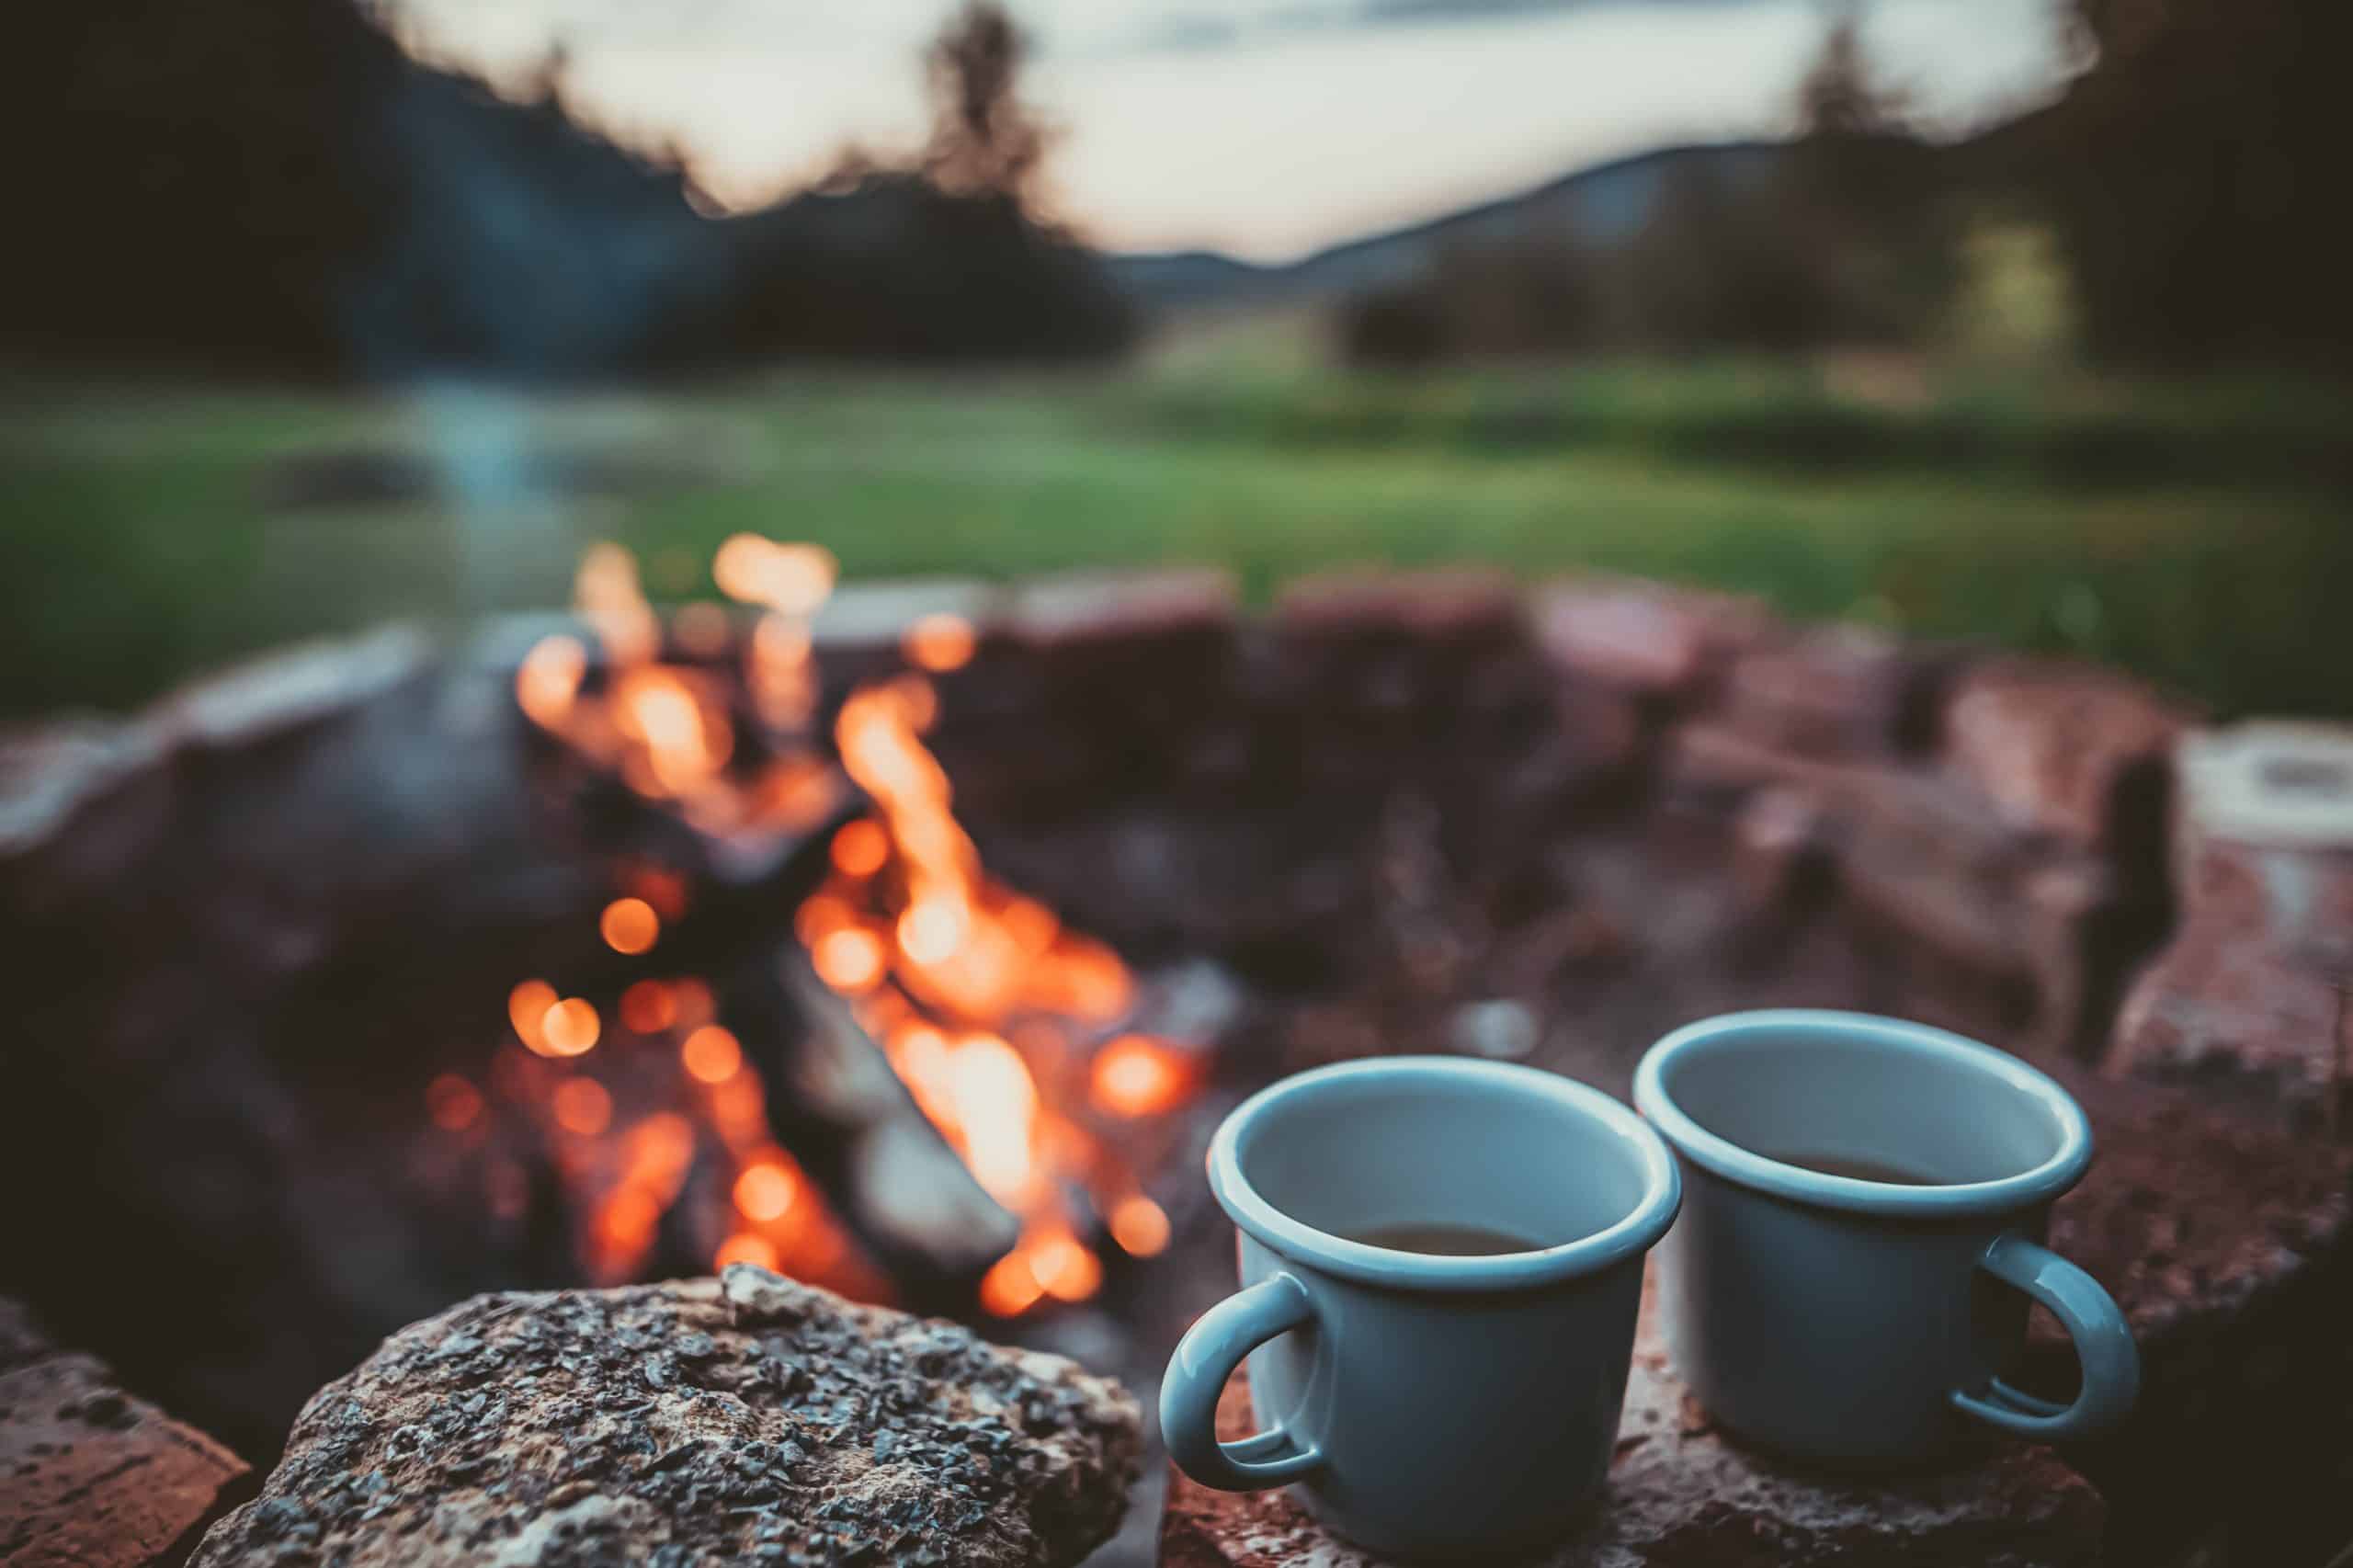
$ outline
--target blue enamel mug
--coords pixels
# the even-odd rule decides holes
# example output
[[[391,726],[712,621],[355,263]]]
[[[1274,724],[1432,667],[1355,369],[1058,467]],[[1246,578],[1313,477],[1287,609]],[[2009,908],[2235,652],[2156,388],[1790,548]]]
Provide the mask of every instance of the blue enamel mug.
[[[1686,1177],[1684,1209],[1661,1251],[1659,1304],[1675,1369],[1712,1415],[1736,1436],[1793,1458],[1838,1468],[1890,1468],[1935,1460],[1986,1429],[2048,1442],[2089,1437],[2109,1429],[2131,1409],[2140,1379],[2137,1350],[2123,1314],[2095,1278],[2043,1244],[2052,1204],[2084,1176],[2093,1150],[2084,1112],[2058,1083],[2003,1051],[1936,1028],[1835,1010],[1771,1010],[1710,1018],[1669,1034],[1647,1053],[1636,1073],[1635,1103],[1675,1149]],[[2003,1380],[2023,1348],[2029,1301],[2044,1305],[2071,1335],[2081,1365],[2080,1391],[2063,1405],[2022,1392]]]
[[[1214,1135],[1208,1160],[1212,1194],[1237,1227],[1241,1290],[1201,1316],[1177,1346],[1162,1386],[1159,1415],[1171,1457],[1199,1483],[1237,1492],[1287,1485],[1336,1532],[1390,1556],[1443,1560],[1532,1548],[1568,1531],[1606,1480],[1627,1381],[1646,1253],[1673,1221],[1680,1197],[1677,1169],[1665,1145],[1633,1111],[1597,1089],[1524,1066],[1453,1058],[1393,1057],[1324,1067],[1279,1083],[1237,1108]],[[1220,1442],[1213,1422],[1220,1392],[1245,1358],[1260,1432],[1242,1441]],[[1450,1256],[1363,1240],[1459,1227],[1511,1239],[1508,1249]]]

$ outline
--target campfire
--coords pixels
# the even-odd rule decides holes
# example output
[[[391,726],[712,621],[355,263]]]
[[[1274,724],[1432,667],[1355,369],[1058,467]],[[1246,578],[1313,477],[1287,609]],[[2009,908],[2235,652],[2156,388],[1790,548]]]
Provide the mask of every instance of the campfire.
[[[620,890],[597,919],[599,996],[528,975],[507,994],[509,1035],[479,1076],[437,1076],[426,1089],[429,1119],[458,1148],[478,1151],[519,1135],[536,1141],[565,1183],[582,1272],[607,1283],[640,1277],[665,1224],[707,1241],[710,1266],[750,1260],[866,1300],[891,1300],[894,1285],[776,1130],[767,1084],[709,975],[691,967],[699,944],[681,943],[712,882],[759,881],[783,847],[823,840],[813,888],[784,907],[729,897],[723,946],[734,951],[789,930],[977,1186],[1012,1218],[1011,1244],[978,1278],[977,1305],[1000,1317],[1091,1297],[1101,1286],[1107,1250],[1142,1258],[1166,1247],[1171,1227],[1137,1157],[1170,1142],[1163,1122],[1188,1105],[1202,1075],[1194,1049],[1126,1028],[1137,985],[1118,955],[990,875],[955,813],[949,778],[922,739],[939,715],[937,676],[974,656],[975,629],[952,614],[919,618],[903,637],[904,670],[848,692],[832,718],[827,747],[809,626],[835,581],[830,554],[746,534],[729,539],[713,560],[713,578],[737,608],[699,601],[663,616],[642,596],[633,560],[617,545],[596,545],[580,562],[576,607],[588,636],[550,634],[529,651],[515,677],[517,705],[566,756],[679,825],[671,864],[634,857],[617,869]],[[483,1200],[496,1214],[524,1201],[513,1162],[482,1161]]]

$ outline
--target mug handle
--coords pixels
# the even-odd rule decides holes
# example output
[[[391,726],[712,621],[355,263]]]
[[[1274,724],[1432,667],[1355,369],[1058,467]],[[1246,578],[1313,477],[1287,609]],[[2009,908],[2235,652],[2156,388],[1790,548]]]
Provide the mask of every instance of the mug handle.
[[[2080,1267],[2024,1236],[2007,1233],[1996,1239],[1977,1266],[2048,1308],[2071,1335],[2081,1368],[2081,1387],[2073,1403],[2060,1404],[2017,1391],[1996,1377],[1984,1396],[1956,1390],[1949,1395],[1956,1409],[2003,1430],[2040,1442],[2071,1440],[2095,1437],[2116,1425],[2131,1409],[2138,1393],[2140,1362],[2133,1338],[2119,1307],[2102,1287]]]
[[[1225,1384],[1251,1351],[1286,1332],[1313,1323],[1316,1314],[1306,1289],[1292,1275],[1278,1272],[1216,1304],[1191,1326],[1174,1351],[1161,1385],[1159,1407],[1163,1436],[1174,1461],[1194,1481],[1218,1491],[1248,1492],[1279,1486],[1321,1466],[1324,1457],[1315,1446],[1300,1447],[1279,1426],[1233,1443],[1220,1442],[1215,1434],[1215,1409]]]

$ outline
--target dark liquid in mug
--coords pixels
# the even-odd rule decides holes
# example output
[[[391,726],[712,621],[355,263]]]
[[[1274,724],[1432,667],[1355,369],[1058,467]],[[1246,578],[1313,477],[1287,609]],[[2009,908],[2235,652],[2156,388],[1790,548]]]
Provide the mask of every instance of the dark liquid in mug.
[[[1505,1233],[1470,1225],[1444,1223],[1408,1223],[1370,1228],[1347,1233],[1350,1239],[1370,1246],[1403,1252],[1448,1256],[1488,1256],[1541,1250],[1544,1244]]]
[[[1939,1186],[1948,1184],[1933,1174],[1892,1164],[1841,1155],[1760,1151],[1764,1158],[1823,1174],[1870,1182],[1908,1186]]]

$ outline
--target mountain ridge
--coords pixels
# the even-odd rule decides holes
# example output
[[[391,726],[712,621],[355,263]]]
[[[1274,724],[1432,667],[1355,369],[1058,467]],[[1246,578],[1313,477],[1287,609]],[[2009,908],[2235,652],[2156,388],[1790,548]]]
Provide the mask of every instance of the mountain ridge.
[[[1401,280],[1424,267],[1449,244],[1493,242],[1559,223],[1604,243],[1623,238],[1641,224],[1670,172],[1699,165],[1733,182],[1759,177],[1787,153],[1791,142],[1749,139],[1674,144],[1585,165],[1521,190],[1340,242],[1288,263],[1266,264],[1244,260],[1210,248],[1102,254],[1102,261],[1131,297],[1149,307],[1170,311],[1288,302],[1336,295]]]

